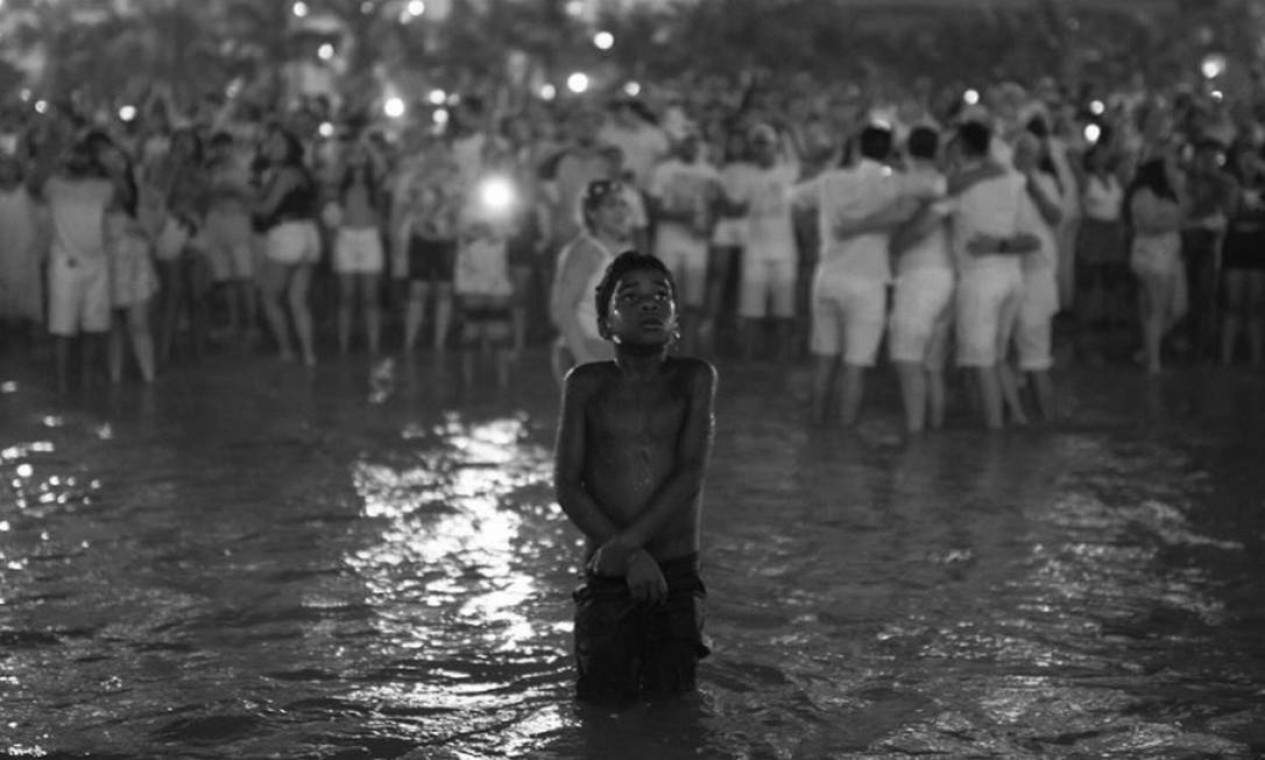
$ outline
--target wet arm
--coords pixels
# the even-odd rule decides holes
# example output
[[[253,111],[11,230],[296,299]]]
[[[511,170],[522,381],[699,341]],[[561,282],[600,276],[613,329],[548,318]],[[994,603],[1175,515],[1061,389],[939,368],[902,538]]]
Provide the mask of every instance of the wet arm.
[[[1047,225],[1053,226],[1058,224],[1062,221],[1063,211],[1057,199],[1049,197],[1037,182],[1030,176],[1026,182],[1026,191],[1036,207],[1041,217]]]
[[[594,390],[593,379],[580,368],[571,372],[565,380],[561,415],[555,453],[555,496],[560,506],[578,529],[593,543],[602,544],[615,536],[619,528],[602,510],[585,487],[584,480],[586,451],[585,430],[585,407]]]
[[[272,215],[280,204],[284,197],[296,184],[296,180],[293,169],[285,169],[281,175],[276,178],[260,201],[258,211],[260,215],[266,217]]]
[[[586,336],[576,316],[578,305],[583,297],[593,297],[587,291],[586,286],[591,278],[594,264],[583,251],[572,249],[567,256],[560,273],[552,305],[552,318],[569,346],[581,346]]]
[[[632,523],[619,532],[613,540],[628,550],[640,548],[654,537],[676,512],[691,507],[703,487],[706,467],[711,453],[714,431],[714,399],[716,380],[715,369],[708,364],[701,364],[691,373],[689,393],[690,398],[688,415],[677,442],[676,465],[673,471],[656,492],[647,506]]]

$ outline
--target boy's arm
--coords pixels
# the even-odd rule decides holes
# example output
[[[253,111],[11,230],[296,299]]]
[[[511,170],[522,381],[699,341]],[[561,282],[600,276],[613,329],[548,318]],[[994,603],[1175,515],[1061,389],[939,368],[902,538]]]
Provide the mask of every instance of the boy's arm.
[[[594,544],[603,544],[617,534],[619,528],[600,508],[584,486],[586,448],[585,433],[585,407],[596,386],[594,370],[582,366],[571,371],[565,379],[561,413],[555,453],[555,495],[560,506],[578,529]]]
[[[714,400],[716,381],[716,370],[708,363],[700,361],[690,370],[689,387],[689,412],[677,443],[675,468],[651,499],[645,510],[629,525],[621,530],[609,541],[628,551],[640,548],[655,535],[675,512],[692,504],[703,486],[706,467],[711,455],[714,430]]]

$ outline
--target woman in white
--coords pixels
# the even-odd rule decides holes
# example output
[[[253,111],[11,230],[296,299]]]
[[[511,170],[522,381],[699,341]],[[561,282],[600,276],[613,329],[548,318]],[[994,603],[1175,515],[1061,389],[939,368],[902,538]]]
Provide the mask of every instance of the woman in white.
[[[93,145],[97,160],[115,186],[114,199],[107,211],[104,222],[106,251],[109,262],[112,316],[108,348],[108,364],[111,382],[121,383],[124,364],[124,341],[129,342],[142,380],[147,384],[152,383],[155,376],[155,348],[149,317],[150,303],[158,288],[151,237],[138,218],[139,192],[134,170],[128,158],[117,145],[102,137]]]
[[[581,198],[581,212],[584,231],[562,251],[551,297],[551,318],[561,335],[553,355],[553,366],[556,378],[560,383],[569,367],[585,363],[613,359],[613,346],[601,336],[597,320],[596,289],[607,267],[617,255],[627,249],[630,230],[629,212],[621,183],[610,180],[597,180],[588,184]]]
[[[16,157],[4,153],[0,158],[0,323],[6,335],[16,335],[18,329],[25,330],[29,337],[34,337],[34,330],[43,320],[42,252],[37,244],[36,223],[36,204],[23,180],[22,168]]]
[[[303,163],[303,146],[293,134],[275,126],[265,138],[263,145],[264,157],[269,165],[265,176],[261,199],[256,212],[266,236],[266,260],[261,279],[262,300],[265,317],[277,341],[282,358],[288,360],[294,356],[282,298],[286,301],[305,365],[314,366],[316,362],[312,318],[308,297],[313,269],[320,256],[320,239],[316,219],[317,186],[310,172]]]
[[[336,202],[327,207],[326,222],[336,230],[333,255],[333,268],[339,279],[338,334],[340,353],[349,353],[354,310],[358,302],[363,314],[369,352],[375,356],[379,351],[381,327],[380,284],[385,265],[385,256],[382,235],[382,223],[387,212],[384,183],[386,174],[379,160],[367,143],[362,140],[352,143],[347,149]]]
[[[1160,373],[1162,366],[1162,345],[1165,335],[1185,313],[1187,304],[1186,285],[1181,253],[1182,208],[1168,162],[1163,158],[1153,158],[1140,167],[1128,193],[1127,207],[1133,231],[1130,265],[1140,284],[1139,310],[1143,337],[1143,358],[1149,373]]]
[[[1106,147],[1096,144],[1086,152],[1083,159],[1082,201],[1083,217],[1076,241],[1075,292],[1076,311],[1080,325],[1078,338],[1084,350],[1093,330],[1106,326],[1114,311],[1113,302],[1123,301],[1123,291],[1129,284],[1128,254],[1123,214],[1124,189],[1117,176]]]

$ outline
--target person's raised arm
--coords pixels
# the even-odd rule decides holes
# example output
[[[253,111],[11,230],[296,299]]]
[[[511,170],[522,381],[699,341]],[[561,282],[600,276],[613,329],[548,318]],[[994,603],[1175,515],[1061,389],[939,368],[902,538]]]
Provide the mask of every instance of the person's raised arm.
[[[1062,206],[1057,197],[1051,197],[1036,179],[1035,175],[1029,175],[1026,179],[1026,191],[1036,207],[1041,217],[1047,225],[1053,226],[1058,224],[1062,221],[1063,213]]]
[[[632,523],[622,529],[611,541],[625,550],[634,550],[643,546],[653,538],[672,516],[684,509],[691,509],[703,486],[707,464],[710,458],[714,434],[714,402],[716,383],[716,372],[713,366],[701,360],[689,360],[687,385],[689,397],[687,416],[677,441],[674,470],[654,494],[647,506]]]
[[[572,370],[564,381],[562,407],[555,451],[555,496],[562,510],[591,543],[601,545],[614,537],[620,528],[601,509],[587,489],[584,479],[587,452],[585,424],[585,409],[600,379],[597,374],[601,369],[583,365]]]

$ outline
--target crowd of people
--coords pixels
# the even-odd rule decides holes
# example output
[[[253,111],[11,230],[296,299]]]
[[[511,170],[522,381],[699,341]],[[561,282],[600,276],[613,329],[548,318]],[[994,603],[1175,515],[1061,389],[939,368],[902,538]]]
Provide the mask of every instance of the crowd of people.
[[[813,418],[856,422],[869,369],[887,361],[896,369],[910,431],[944,424],[946,385],[960,367],[988,427],[1060,414],[1052,373],[1056,355],[1094,364],[1122,355],[1152,373],[1172,362],[1265,362],[1265,132],[1251,96],[1233,97],[1206,83],[1160,91],[1135,82],[1108,92],[1069,91],[1050,80],[969,87],[825,85],[796,76],[745,75],[734,80],[636,85],[611,96],[513,100],[475,92],[417,100],[408,119],[340,115],[325,101],[271,111],[227,103],[186,113],[162,98],[119,118],[60,103],[17,104],[0,126],[0,312],[8,351],[25,336],[53,335],[56,384],[67,391],[77,362],[85,384],[97,375],[150,382],[173,366],[230,351],[271,351],[311,366],[328,347],[374,355],[460,349],[472,376],[483,359],[503,385],[517,356],[531,345],[548,346],[559,378],[572,365],[614,356],[593,296],[607,264],[628,248],[657,255],[674,275],[682,352],[747,361],[814,361]]]

